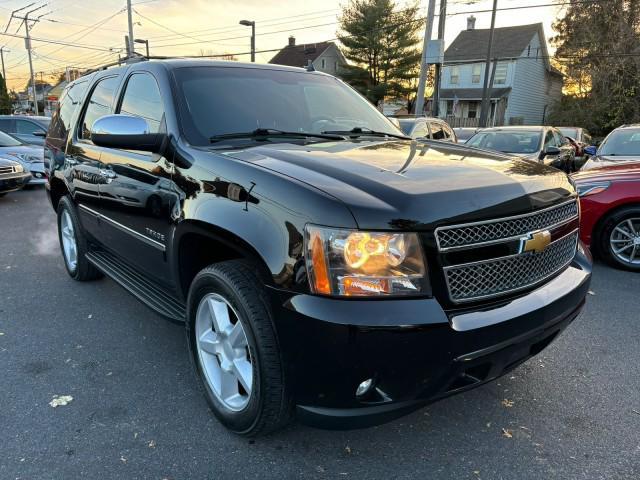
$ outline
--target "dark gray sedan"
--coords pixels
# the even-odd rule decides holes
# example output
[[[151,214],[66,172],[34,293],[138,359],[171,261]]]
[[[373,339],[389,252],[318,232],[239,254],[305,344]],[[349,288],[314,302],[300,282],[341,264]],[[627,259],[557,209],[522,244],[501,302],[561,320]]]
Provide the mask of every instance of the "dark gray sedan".
[[[26,143],[34,145],[44,145],[45,136],[51,119],[49,117],[39,116],[17,115],[0,115],[0,131],[13,135]]]

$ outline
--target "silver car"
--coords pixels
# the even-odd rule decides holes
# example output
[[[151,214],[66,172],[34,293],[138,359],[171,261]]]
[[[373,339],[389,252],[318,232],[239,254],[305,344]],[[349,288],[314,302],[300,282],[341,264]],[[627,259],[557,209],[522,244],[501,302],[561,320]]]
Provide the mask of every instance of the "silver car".
[[[0,132],[0,153],[6,158],[10,158],[21,164],[26,172],[30,172],[32,176],[29,185],[45,184],[46,180],[44,166],[44,152],[43,147],[39,147],[27,144],[16,138],[3,132]]]

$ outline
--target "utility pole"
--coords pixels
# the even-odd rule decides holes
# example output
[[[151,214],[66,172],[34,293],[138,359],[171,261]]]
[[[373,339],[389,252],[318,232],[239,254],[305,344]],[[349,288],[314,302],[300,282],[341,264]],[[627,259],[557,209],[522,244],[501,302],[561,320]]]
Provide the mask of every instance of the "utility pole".
[[[39,111],[36,86],[33,67],[31,51],[31,43],[29,23],[29,14],[33,11],[30,11],[25,14],[24,20],[26,35],[25,42],[25,46],[27,50],[28,54],[28,58],[30,70],[31,85],[33,90],[34,103],[34,107],[35,115],[37,116],[39,115]]]
[[[435,81],[433,98],[432,117],[438,117],[439,113],[440,88],[442,69],[442,64],[439,63],[435,65]],[[438,39],[444,40],[446,15],[447,0],[441,0],[441,5],[439,14],[438,33]]]
[[[483,128],[487,126],[487,122],[489,115],[488,110],[490,106],[490,94],[493,82],[489,86],[489,71],[491,63],[492,47],[494,34],[497,5],[497,0],[493,0],[492,14],[488,45],[485,66],[483,90],[480,119],[479,122],[479,126]],[[495,69],[495,62],[494,64],[494,71]]]
[[[133,56],[134,54],[134,37],[133,28],[132,9],[132,5],[131,0],[127,0],[128,27],[127,48],[128,53],[128,57]]]
[[[1,46],[3,47],[0,47],[0,57],[2,65],[2,75],[5,82],[6,84],[6,77],[4,59],[4,52],[9,50],[5,50],[5,46]]]
[[[429,0],[427,17],[426,21],[422,55],[420,73],[417,96],[414,109],[414,114],[422,114],[424,103],[424,94],[427,76],[428,75],[427,54],[427,50],[428,44],[431,38],[435,13],[435,0]]]

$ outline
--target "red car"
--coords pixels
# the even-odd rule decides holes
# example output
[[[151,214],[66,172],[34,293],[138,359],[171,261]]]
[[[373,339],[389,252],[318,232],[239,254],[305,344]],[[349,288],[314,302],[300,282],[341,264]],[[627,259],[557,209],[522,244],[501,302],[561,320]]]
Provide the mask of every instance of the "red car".
[[[572,177],[575,182],[580,196],[581,220],[580,234],[583,241],[594,253],[598,254],[609,263],[617,267],[636,271],[640,271],[640,162],[602,167],[576,173]]]

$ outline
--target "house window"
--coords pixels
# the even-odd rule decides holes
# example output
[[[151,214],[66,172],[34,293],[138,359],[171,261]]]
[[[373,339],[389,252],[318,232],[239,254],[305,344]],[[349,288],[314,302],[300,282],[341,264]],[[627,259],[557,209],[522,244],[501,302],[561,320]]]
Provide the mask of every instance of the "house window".
[[[474,64],[472,67],[472,83],[476,84],[480,83],[481,69],[482,68],[481,64]]]
[[[323,59],[321,59],[321,67],[323,70],[326,66],[326,61],[323,57]]]
[[[450,83],[453,84],[458,84],[459,82],[459,67],[457,66],[454,66],[450,67]]]
[[[447,109],[447,114],[446,112],[447,117],[452,116],[453,116],[453,107],[454,101],[452,100],[447,100],[447,106],[446,111]]]
[[[504,84],[506,83],[508,64],[504,62],[498,62],[496,66],[494,80],[494,84]]]
[[[468,112],[467,117],[470,118],[477,118],[478,106],[478,102],[473,101],[468,103]]]

